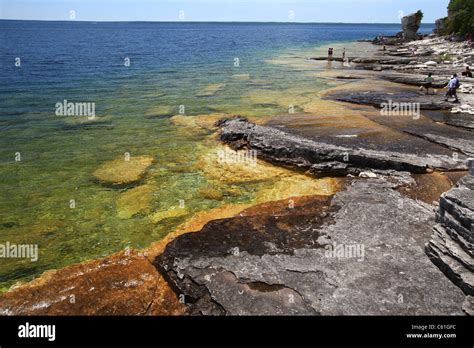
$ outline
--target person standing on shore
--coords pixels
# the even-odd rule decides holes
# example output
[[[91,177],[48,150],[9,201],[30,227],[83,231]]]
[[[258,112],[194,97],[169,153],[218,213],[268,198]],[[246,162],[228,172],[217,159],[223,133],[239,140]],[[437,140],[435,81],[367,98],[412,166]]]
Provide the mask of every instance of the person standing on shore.
[[[346,55],[346,49],[344,48],[343,50],[342,57],[343,63],[345,61]]]
[[[432,73],[429,73],[427,79],[426,77],[425,82],[420,88],[420,90],[426,89],[426,94],[428,95],[429,93],[431,88],[432,90],[432,85],[434,81],[434,78],[432,77]],[[432,94],[434,95],[435,93],[434,88]]]
[[[454,103],[459,103],[459,100],[457,96],[457,90],[460,86],[460,82],[457,76],[457,74],[454,74],[448,84],[448,90],[445,97],[445,101],[449,101],[449,97],[454,97],[455,99]]]
[[[328,51],[328,60],[331,61],[332,61],[333,57],[333,48],[329,48]]]

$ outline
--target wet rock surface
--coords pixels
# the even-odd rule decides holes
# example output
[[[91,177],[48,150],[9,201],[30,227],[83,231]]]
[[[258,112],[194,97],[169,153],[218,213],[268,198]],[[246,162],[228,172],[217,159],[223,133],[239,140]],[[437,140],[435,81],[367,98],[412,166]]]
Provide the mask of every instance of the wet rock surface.
[[[436,215],[437,224],[433,228],[433,235],[426,247],[426,252],[435,265],[450,279],[463,290],[466,295],[474,295],[474,209],[474,176],[468,175],[459,181],[456,186],[447,192],[441,195],[439,209]]]
[[[408,85],[419,86],[426,83],[425,78],[426,80],[427,75],[410,74],[396,73],[386,72],[388,73],[381,74],[379,78],[397,83]],[[448,81],[448,77],[444,78],[436,77],[432,85],[433,88],[443,88],[447,86]],[[438,98],[441,99],[441,97]]]
[[[308,315],[350,315],[355,314],[374,315],[461,314],[465,294],[441,274],[424,253],[424,244],[429,238],[435,215],[430,206],[413,200],[392,189],[394,185],[382,179],[355,180],[343,191],[336,194],[333,198],[314,196],[277,202],[251,208],[233,218],[214,221],[208,224],[199,232],[182,235],[169,244],[162,255],[155,258],[155,263],[179,295],[184,293],[190,314],[238,315],[264,315],[285,314]]]
[[[471,130],[458,127],[454,127],[436,122],[424,115],[418,115],[415,120],[411,117],[399,117],[374,115],[367,115],[366,117],[375,122],[381,125],[386,126],[393,130],[403,132],[412,136],[419,137],[433,143],[437,144],[468,156],[474,156],[474,134]]]
[[[333,143],[327,142],[321,142],[318,137],[303,137],[287,127],[284,131],[272,127],[255,125],[239,118],[223,121],[220,125],[221,139],[236,149],[245,147],[258,151],[258,157],[277,163],[307,171],[317,176],[334,175],[358,174],[367,169],[378,169],[382,170],[391,169],[416,173],[424,173],[430,168],[446,170],[467,170],[465,158],[461,153],[457,159],[452,158],[452,152],[442,148],[432,151],[428,145],[425,153],[420,152],[416,153],[412,152],[408,146],[394,150],[379,150],[371,148],[364,148],[364,141],[356,142],[356,146],[347,146],[335,145],[341,143],[339,138],[334,138]]]
[[[49,271],[39,278],[29,283],[20,286],[0,295],[0,315],[177,315],[183,313],[183,307],[165,281],[146,257],[133,250],[120,252],[101,259],[89,261],[77,264],[58,270]]]
[[[425,115],[433,120],[433,121],[442,123],[456,127],[463,128],[470,130],[474,129],[474,115],[467,114],[463,113],[459,113],[455,114],[454,113],[446,112],[427,111],[423,113]]]
[[[327,95],[328,98],[339,101],[365,105],[370,105],[381,109],[384,104],[388,104],[389,102],[409,105],[413,105],[413,103],[419,104],[421,110],[449,110],[453,107],[453,103],[445,102],[442,97],[435,95],[436,96],[426,95],[416,90],[408,91],[396,91],[379,92],[371,91],[370,93],[361,91],[359,92],[347,92],[331,93]]]

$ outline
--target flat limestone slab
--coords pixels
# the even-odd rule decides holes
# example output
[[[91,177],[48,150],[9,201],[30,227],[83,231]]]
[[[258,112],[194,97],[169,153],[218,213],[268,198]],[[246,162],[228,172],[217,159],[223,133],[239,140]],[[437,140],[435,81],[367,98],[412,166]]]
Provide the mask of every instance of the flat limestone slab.
[[[221,140],[236,148],[249,148],[257,151],[257,157],[276,163],[301,169],[317,176],[328,176],[354,174],[358,175],[362,171],[369,169],[406,171],[414,173],[425,173],[428,169],[449,170],[467,170],[466,156],[461,154],[456,158],[452,158],[453,151],[416,137],[405,136],[406,141],[396,142],[387,141],[379,146],[365,137],[345,138],[325,138],[319,134],[313,135],[309,134],[307,130],[296,129],[288,127],[262,126],[256,125],[245,120],[240,118],[222,121],[220,125]]]
[[[424,244],[430,236],[435,217],[431,207],[413,200],[395,191],[388,182],[378,179],[356,180],[345,190],[336,194],[333,198],[314,196],[293,200],[291,206],[287,200],[255,207],[241,213],[238,217],[210,222],[199,232],[184,234],[169,244],[162,255],[156,258],[155,263],[180,294],[184,294],[189,307],[188,312],[194,314],[233,315],[461,315],[464,298],[463,292],[440,273],[424,252]]]

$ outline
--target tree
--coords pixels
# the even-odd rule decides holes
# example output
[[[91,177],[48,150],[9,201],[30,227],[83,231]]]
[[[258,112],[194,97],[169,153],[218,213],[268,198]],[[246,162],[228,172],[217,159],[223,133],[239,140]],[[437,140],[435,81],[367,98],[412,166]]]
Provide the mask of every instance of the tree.
[[[474,0],[450,0],[448,7],[448,18],[447,22],[448,30],[452,33],[461,35],[474,34]]]
[[[422,11],[420,10],[418,10],[415,14],[416,18],[419,19],[420,23],[422,19],[423,19],[424,15]]]

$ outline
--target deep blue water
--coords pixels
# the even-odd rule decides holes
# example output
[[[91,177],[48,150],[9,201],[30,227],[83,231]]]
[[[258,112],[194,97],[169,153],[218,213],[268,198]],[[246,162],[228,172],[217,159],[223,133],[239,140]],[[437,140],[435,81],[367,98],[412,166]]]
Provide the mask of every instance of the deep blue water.
[[[0,21],[1,42],[0,69],[2,84],[1,93],[69,86],[73,86],[82,79],[91,76],[106,78],[119,74],[124,79],[128,78],[123,72],[124,57],[130,57],[133,69],[127,69],[130,75],[141,69],[157,69],[162,72],[187,67],[198,67],[217,64],[238,57],[243,61],[259,51],[295,47],[299,48],[313,46],[323,42],[349,41],[366,38],[372,38],[380,34],[389,35],[399,32],[400,28],[399,24],[276,24],[238,23],[161,23],[139,22],[121,23],[14,21]],[[13,64],[15,57],[21,57],[23,65],[21,70],[15,68]],[[423,25],[422,31],[432,31],[433,25]]]

